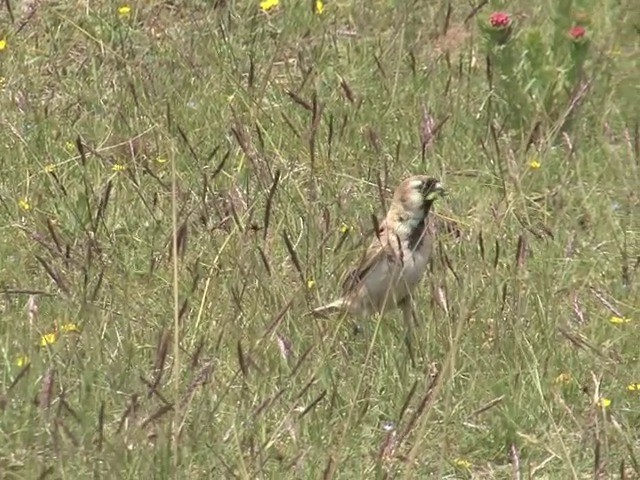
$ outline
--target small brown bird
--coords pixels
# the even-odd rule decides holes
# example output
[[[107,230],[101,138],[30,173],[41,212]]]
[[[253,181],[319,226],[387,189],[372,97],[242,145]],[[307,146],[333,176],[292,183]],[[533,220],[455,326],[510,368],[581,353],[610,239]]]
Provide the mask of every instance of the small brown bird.
[[[432,239],[427,228],[427,219],[435,200],[444,195],[445,191],[441,183],[436,179],[425,176],[412,176],[401,183],[394,193],[393,199],[386,217],[381,223],[375,237],[359,265],[349,273],[343,284],[343,295],[335,301],[312,310],[315,315],[323,315],[339,311],[345,311],[351,314],[364,317],[376,313],[382,313],[397,307],[401,308],[407,326],[411,327],[412,303],[412,293],[424,275],[432,249]]]

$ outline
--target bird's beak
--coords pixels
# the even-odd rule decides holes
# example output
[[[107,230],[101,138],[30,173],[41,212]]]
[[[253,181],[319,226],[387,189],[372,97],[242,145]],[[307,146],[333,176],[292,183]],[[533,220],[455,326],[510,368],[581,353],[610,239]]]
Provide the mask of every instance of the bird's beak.
[[[434,201],[435,200],[439,197],[443,197],[447,195],[447,193],[442,183],[438,182],[436,184],[426,197],[426,200],[430,201]]]

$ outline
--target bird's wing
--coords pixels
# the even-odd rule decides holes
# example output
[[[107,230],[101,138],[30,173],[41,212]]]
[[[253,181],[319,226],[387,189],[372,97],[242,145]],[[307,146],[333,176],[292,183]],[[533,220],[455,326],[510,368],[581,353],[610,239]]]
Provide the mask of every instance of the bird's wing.
[[[387,262],[395,263],[399,260],[396,250],[388,243],[396,240],[388,237],[386,221],[381,223],[376,235],[357,267],[348,272],[342,285],[343,295],[348,295],[354,292],[374,266],[379,264],[382,259],[386,257]]]

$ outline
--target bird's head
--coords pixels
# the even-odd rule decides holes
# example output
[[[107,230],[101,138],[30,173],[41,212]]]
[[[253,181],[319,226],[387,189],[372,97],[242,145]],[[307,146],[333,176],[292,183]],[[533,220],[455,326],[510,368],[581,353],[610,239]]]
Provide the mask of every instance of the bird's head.
[[[401,221],[412,220],[421,221],[426,217],[434,201],[446,194],[443,186],[440,181],[432,177],[424,176],[413,176],[403,181],[398,187],[394,194],[392,208],[396,209]]]

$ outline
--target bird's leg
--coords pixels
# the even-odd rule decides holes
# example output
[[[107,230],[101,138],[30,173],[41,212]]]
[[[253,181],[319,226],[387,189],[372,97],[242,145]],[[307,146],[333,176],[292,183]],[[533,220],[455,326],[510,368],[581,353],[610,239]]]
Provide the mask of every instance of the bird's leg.
[[[398,303],[402,311],[403,318],[407,331],[413,333],[414,329],[414,321],[412,303],[410,297],[406,297]]]
[[[399,305],[402,311],[403,318],[405,326],[405,343],[407,347],[412,364],[412,366],[416,366],[415,358],[412,347],[413,343],[414,333],[412,313],[413,312],[412,303],[410,297],[406,297],[406,298],[400,301]]]

